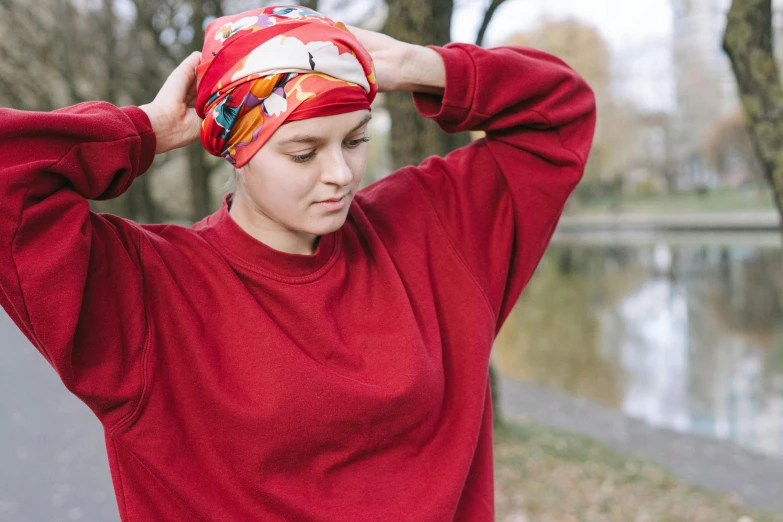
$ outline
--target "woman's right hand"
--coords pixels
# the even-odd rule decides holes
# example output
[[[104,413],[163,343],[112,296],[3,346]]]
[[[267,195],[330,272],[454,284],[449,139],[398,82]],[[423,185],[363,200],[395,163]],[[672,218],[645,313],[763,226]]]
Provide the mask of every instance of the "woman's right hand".
[[[140,107],[148,116],[157,139],[156,155],[183,147],[195,141],[199,136],[201,121],[195,110],[194,105],[196,97],[196,84],[195,67],[200,63],[201,53],[197,51],[193,53],[180,63],[169,76],[153,101]]]

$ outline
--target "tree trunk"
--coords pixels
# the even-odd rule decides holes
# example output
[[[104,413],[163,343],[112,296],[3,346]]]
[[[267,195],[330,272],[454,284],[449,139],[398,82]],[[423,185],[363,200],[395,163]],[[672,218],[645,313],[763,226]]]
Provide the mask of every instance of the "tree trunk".
[[[319,7],[319,4],[318,0],[298,0],[297,5],[304,7],[305,7],[318,11]]]
[[[493,426],[496,428],[500,426],[503,421],[503,417],[501,411],[499,401],[500,399],[499,384],[497,372],[493,365],[490,362],[489,369],[489,373],[490,389],[493,413]]]
[[[392,116],[391,141],[392,169],[397,169],[405,166],[419,164],[421,160],[430,155],[443,155],[470,142],[468,133],[448,134],[440,130],[436,123],[419,115],[416,110],[410,93],[400,92],[393,92],[384,94],[386,106]],[[450,41],[450,24],[453,7],[453,0],[390,0],[388,16],[383,32],[399,40],[421,45],[444,45]]]
[[[783,89],[774,55],[771,0],[733,0],[729,13],[723,44],[723,48],[728,55],[738,84],[740,96],[745,110],[747,127],[766,178],[773,189],[775,203],[781,215],[781,225],[783,229]]]

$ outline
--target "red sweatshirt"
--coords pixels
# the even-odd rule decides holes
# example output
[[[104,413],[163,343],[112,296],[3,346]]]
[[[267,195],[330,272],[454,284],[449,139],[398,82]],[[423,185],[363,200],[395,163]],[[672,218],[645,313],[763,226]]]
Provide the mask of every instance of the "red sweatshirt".
[[[486,130],[486,137],[447,155],[400,170],[358,192],[342,229],[322,237],[314,255],[295,255],[274,250],[244,233],[228,214],[229,197],[220,210],[193,226],[141,225],[119,217],[90,212],[87,200],[117,197],[151,165],[156,140],[145,112],[94,101],[44,114],[0,108],[0,304],[61,376],[65,385],[95,412],[103,426],[120,515],[123,521],[493,521],[492,426],[488,365],[492,341],[543,255],[567,198],[582,175],[595,124],[594,97],[586,82],[558,59],[533,49],[510,47],[487,50],[464,43],[435,47],[446,63],[445,96],[414,94],[418,110],[448,131]]]

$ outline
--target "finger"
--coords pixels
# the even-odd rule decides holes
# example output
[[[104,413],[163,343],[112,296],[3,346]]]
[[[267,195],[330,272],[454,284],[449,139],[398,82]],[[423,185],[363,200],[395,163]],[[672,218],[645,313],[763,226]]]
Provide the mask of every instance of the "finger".
[[[356,36],[358,36],[360,32],[364,30],[360,28],[352,25],[345,24],[349,31]]]
[[[195,87],[195,82],[196,78],[195,67],[200,61],[201,52],[193,52],[172,71],[161,90],[164,90],[176,99],[183,100],[187,97],[189,92]]]

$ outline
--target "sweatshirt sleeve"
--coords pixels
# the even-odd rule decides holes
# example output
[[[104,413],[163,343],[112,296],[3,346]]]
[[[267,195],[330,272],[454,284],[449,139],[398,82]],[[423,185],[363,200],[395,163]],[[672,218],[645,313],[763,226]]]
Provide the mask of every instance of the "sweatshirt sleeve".
[[[414,93],[414,101],[421,114],[435,120],[445,132],[484,130],[485,137],[455,151],[444,157],[430,157],[409,171],[424,191],[455,250],[483,291],[495,315],[499,330],[537,266],[550,240],[567,199],[582,176],[592,141],[596,118],[594,93],[582,78],[557,57],[530,48],[509,46],[487,49],[468,44],[454,43],[442,47],[430,46],[442,56],[447,71],[444,96]]]
[[[150,165],[155,153],[155,137],[146,114],[136,107],[118,108],[106,102],[88,102],[47,113],[0,109],[0,303],[21,330],[59,374],[66,387],[86,403],[105,424],[116,424],[129,416],[140,396],[143,384],[143,351],[147,335],[140,263],[140,227],[114,215],[91,213],[87,199],[107,199],[121,195]]]

